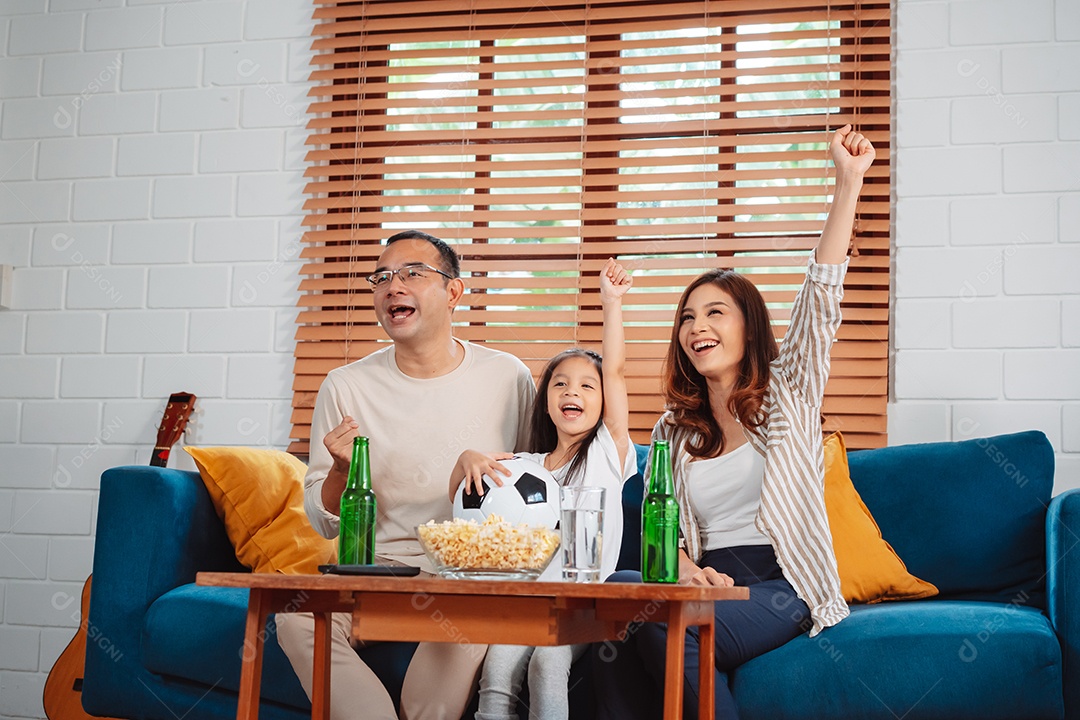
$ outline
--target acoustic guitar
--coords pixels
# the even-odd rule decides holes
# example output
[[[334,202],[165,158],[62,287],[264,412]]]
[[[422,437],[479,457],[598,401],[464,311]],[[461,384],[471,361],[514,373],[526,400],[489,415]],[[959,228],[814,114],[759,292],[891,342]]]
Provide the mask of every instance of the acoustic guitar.
[[[85,712],[82,706],[81,696],[87,644],[89,602],[92,576],[85,582],[81,597],[81,621],[76,634],[58,658],[48,675],[43,694],[43,704],[46,716],[50,720],[90,720],[95,717]],[[157,434],[154,451],[150,461],[150,466],[165,467],[173,445],[179,440],[191,415],[196,397],[190,393],[174,393],[169,398]]]

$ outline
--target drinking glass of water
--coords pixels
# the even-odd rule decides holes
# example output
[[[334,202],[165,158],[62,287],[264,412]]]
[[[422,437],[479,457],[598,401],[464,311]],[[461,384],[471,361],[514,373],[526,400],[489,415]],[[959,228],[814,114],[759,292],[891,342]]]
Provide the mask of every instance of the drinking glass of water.
[[[602,580],[600,573],[603,536],[602,527],[605,488],[571,486],[561,488],[561,514],[560,525],[563,566],[562,573],[563,580],[571,582],[598,582]]]

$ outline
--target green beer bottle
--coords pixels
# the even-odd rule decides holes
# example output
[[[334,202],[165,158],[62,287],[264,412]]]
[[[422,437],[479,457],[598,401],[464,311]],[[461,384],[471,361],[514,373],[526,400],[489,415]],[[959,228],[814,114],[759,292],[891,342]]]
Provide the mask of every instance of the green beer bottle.
[[[376,497],[372,489],[368,437],[354,437],[351,462],[346,487],[342,494],[340,502],[340,518],[338,564],[374,564],[376,514],[377,508]]]
[[[650,478],[642,509],[641,570],[644,582],[674,583],[678,581],[678,550],[679,508],[675,498],[669,445],[667,440],[658,440],[653,443],[651,454]]]

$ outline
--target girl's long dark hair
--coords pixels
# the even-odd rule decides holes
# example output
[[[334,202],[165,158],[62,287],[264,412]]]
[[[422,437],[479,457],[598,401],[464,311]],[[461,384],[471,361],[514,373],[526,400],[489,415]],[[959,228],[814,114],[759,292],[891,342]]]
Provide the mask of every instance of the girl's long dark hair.
[[[711,458],[721,453],[724,446],[723,435],[710,406],[707,381],[693,366],[679,342],[681,318],[690,294],[701,285],[712,284],[730,295],[742,313],[745,323],[745,349],[735,386],[728,400],[728,409],[744,426],[758,427],[766,420],[759,413],[770,378],[770,363],[778,356],[779,350],[772,329],[769,313],[763,297],[754,284],[744,276],[730,269],[717,269],[706,272],[691,282],[680,298],[670,342],[662,373],[662,390],[667,409],[672,413],[671,422],[677,427],[692,431],[697,436],[687,444],[690,455],[699,458]]]
[[[555,370],[564,361],[572,357],[582,357],[592,362],[601,380],[601,398],[603,391],[602,359],[598,353],[580,348],[572,348],[559,353],[549,360],[537,382],[537,392],[531,413],[528,451],[538,453],[551,453],[558,447],[558,431],[547,411],[548,401],[548,388]],[[587,453],[603,422],[603,405],[598,421],[585,437],[576,443],[564,482],[567,486],[578,474],[583,472]]]

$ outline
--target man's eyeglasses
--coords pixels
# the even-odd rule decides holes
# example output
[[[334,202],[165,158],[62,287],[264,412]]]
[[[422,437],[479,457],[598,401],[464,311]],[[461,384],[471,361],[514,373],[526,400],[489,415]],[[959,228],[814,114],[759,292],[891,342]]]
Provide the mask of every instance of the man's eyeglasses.
[[[389,288],[395,273],[402,282],[408,285],[418,281],[422,281],[429,277],[431,273],[436,273],[448,279],[453,279],[451,275],[438,269],[422,263],[417,263],[404,266],[396,270],[383,270],[368,276],[367,279],[374,290]]]

